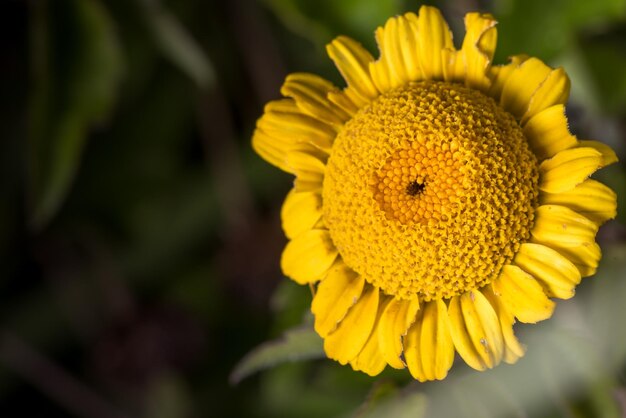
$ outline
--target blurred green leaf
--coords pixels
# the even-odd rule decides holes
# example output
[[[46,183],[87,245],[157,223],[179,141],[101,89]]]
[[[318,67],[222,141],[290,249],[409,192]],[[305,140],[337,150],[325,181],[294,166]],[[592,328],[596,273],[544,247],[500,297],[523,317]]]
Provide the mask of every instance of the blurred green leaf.
[[[258,416],[263,417],[288,417],[307,418],[330,417],[346,417],[359,406],[366,395],[371,384],[371,377],[364,381],[359,381],[364,375],[360,373],[356,373],[349,367],[343,367],[331,361],[323,361],[318,363],[306,362],[285,364],[281,367],[268,370],[260,376],[260,387],[261,401]]]
[[[139,0],[144,11],[146,18],[158,45],[166,57],[201,88],[211,87],[215,80],[215,76],[212,64],[200,46],[189,33],[185,27],[169,12],[162,7],[157,0]]]
[[[583,337],[575,331],[551,324],[533,325],[522,341],[528,343],[528,353],[514,365],[500,365],[493,370],[480,372],[464,368],[459,364],[443,382],[434,382],[422,387],[408,388],[414,392],[418,391],[427,397],[427,416],[434,418],[457,417],[461,418],[540,417],[594,417],[598,416],[617,418],[617,407],[612,395],[616,385],[609,369],[602,364],[600,354],[593,345],[593,338]]]
[[[273,329],[279,332],[294,327],[299,324],[310,319],[312,324],[312,315],[310,312],[311,299],[312,299],[310,287],[300,285],[291,280],[281,280],[275,290],[270,303],[274,316],[274,322]]]
[[[593,1],[581,0],[570,1],[564,3],[571,6],[562,8],[562,13],[566,15],[571,25],[584,27],[599,26],[605,25],[607,20],[613,20],[626,17],[626,3],[622,0],[597,0]]]
[[[367,403],[363,405],[355,415],[357,418],[387,418],[391,417],[398,418],[420,418],[426,416],[427,404],[427,397],[423,394],[415,391],[409,392],[401,392],[393,391],[389,394],[390,389],[388,385],[380,385],[372,395]],[[377,393],[382,391],[384,393]]]
[[[577,32],[583,29],[601,27],[613,22],[621,21],[626,15],[626,3],[622,0],[600,0],[596,1],[580,0],[555,0],[547,2],[539,0],[509,0],[495,3],[494,13],[499,22],[498,29],[498,48],[496,62],[504,62],[507,56],[515,54],[524,53],[539,57],[543,60],[549,61],[572,45],[576,41]]]
[[[554,59],[552,63],[555,66],[561,66],[566,70],[571,82],[570,99],[570,103],[583,104],[585,111],[592,112],[597,112],[600,108],[600,103],[601,99],[595,86],[593,78],[585,61],[585,58],[579,46],[575,45]],[[579,131],[572,134],[578,135]],[[570,126],[571,129],[577,126]]]
[[[122,75],[122,57],[113,22],[101,4],[95,0],[59,0],[54,2],[40,1],[33,3],[31,29],[32,39],[31,50],[33,63],[31,108],[30,155],[30,196],[32,205],[31,224],[35,229],[40,228],[52,218],[62,203],[77,172],[88,129],[96,122],[101,121],[109,112],[116,98],[117,88]]]
[[[549,348],[550,355],[544,355],[539,358],[539,368],[538,373],[546,390],[562,416],[600,416],[608,418],[619,418],[620,415],[612,393],[615,388],[615,380],[611,374],[612,368],[604,360],[604,351],[593,338],[583,338],[570,331],[558,330],[542,337],[553,347]],[[584,415],[581,411],[588,411]]]
[[[215,195],[213,191],[213,180],[205,170],[198,172],[191,172],[185,176],[178,174],[184,180],[183,184],[175,184],[170,187],[162,186],[160,193],[142,197],[144,199],[128,210],[129,223],[132,228],[133,236],[138,244],[125,252],[125,268],[128,274],[154,280],[154,271],[163,271],[174,261],[179,260],[196,244],[206,237],[214,229],[217,217],[216,212]]]
[[[581,43],[580,49],[589,72],[592,77],[593,84],[597,91],[597,96],[601,98],[599,101],[600,109],[607,113],[623,113],[626,106],[626,73],[624,69],[626,65],[626,29],[621,28],[618,31],[584,39]]]
[[[593,278],[590,303],[591,307],[589,320],[590,326],[594,331],[596,344],[603,353],[603,361],[608,368],[618,368],[626,358],[626,328],[621,323],[626,316],[626,279],[626,246],[620,245],[605,250],[600,270]]]
[[[182,269],[175,280],[171,280],[166,283],[167,290],[163,292],[165,301],[169,304],[174,304],[186,310],[194,313],[195,317],[204,322],[211,323],[217,322],[225,309],[216,278],[217,275],[214,270],[211,260],[203,260],[204,262],[191,264],[188,260],[186,269]]]
[[[192,406],[192,400],[191,395],[183,380],[178,376],[172,373],[166,373],[154,378],[150,385],[146,399],[146,418],[160,418],[183,417],[191,416]]]
[[[325,357],[322,340],[311,327],[299,327],[286,332],[282,338],[265,343],[255,349],[243,358],[233,371],[230,377],[230,382],[235,385],[242,380],[255,372],[275,366],[282,363],[321,358]]]
[[[324,0],[319,1],[303,0],[266,0],[270,6],[285,25],[294,32],[310,40],[318,46],[322,46],[330,41],[335,37],[342,34],[350,36],[369,47],[374,47],[374,39],[373,35],[376,27],[382,25],[390,17],[400,13],[402,2],[398,0],[374,2],[370,2],[366,5],[360,0],[346,0],[342,1]]]

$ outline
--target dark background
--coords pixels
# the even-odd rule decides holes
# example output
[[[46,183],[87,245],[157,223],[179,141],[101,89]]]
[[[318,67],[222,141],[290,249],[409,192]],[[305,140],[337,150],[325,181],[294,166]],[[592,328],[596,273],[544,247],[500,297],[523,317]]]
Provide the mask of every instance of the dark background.
[[[307,320],[310,291],[282,278],[278,264],[284,242],[278,212],[293,179],[256,157],[250,146],[251,132],[265,102],[279,97],[279,88],[287,72],[312,71],[343,85],[323,46],[339,33],[352,36],[375,52],[373,30],[392,15],[420,8],[418,1],[249,0],[219,1],[181,0],[0,0],[0,417],[312,417],[374,414],[382,398],[387,416],[419,416],[426,398],[431,417],[456,406],[469,416],[498,416],[502,404],[507,416],[621,417],[626,403],[625,174],[622,162],[597,174],[619,193],[619,217],[603,227],[598,238],[606,254],[598,275],[582,282],[575,300],[559,303],[554,319],[534,328],[516,327],[530,351],[520,363],[479,374],[458,363],[447,381],[422,385],[411,383],[407,372],[387,372],[376,380],[326,360],[283,364],[234,385],[227,380],[238,361],[256,346]],[[625,161],[626,131],[626,0],[482,1],[436,1],[453,28],[457,43],[463,38],[462,15],[471,10],[491,11],[500,22],[496,63],[504,63],[507,56],[523,52],[565,67],[572,79],[572,96],[568,108],[571,130],[581,138],[599,139],[610,144]]]

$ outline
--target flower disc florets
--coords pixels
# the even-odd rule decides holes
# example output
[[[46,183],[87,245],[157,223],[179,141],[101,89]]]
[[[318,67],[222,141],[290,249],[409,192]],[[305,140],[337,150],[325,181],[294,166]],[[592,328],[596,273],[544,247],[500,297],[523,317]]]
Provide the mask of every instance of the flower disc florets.
[[[481,92],[453,83],[424,81],[412,83],[386,93],[361,110],[349,121],[338,135],[329,158],[323,185],[324,218],[333,240],[344,261],[368,281],[388,294],[408,299],[419,297],[423,300],[447,298],[484,286],[496,278],[503,266],[512,260],[521,243],[529,239],[538,193],[538,164],[515,118]]]

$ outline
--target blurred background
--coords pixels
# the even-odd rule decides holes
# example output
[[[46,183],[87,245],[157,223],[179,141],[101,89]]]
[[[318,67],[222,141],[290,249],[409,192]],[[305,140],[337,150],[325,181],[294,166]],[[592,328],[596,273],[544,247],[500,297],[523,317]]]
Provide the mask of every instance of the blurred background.
[[[0,417],[319,417],[323,416],[548,417],[626,417],[626,175],[626,0],[452,0],[439,2],[335,0],[0,0]],[[350,35],[375,52],[373,30],[390,16],[419,8],[424,2],[440,7],[453,28],[457,42],[463,38],[463,14],[476,10],[492,12],[500,22],[496,64],[519,52],[537,56],[554,66],[564,65],[573,82],[568,110],[571,130],[581,138],[598,139],[611,144],[623,161],[597,174],[619,194],[619,218],[603,226],[598,237],[605,255],[597,275],[582,282],[574,299],[558,303],[555,318],[537,326],[515,328],[530,351],[516,366],[503,365],[490,372],[476,373],[460,362],[444,382],[415,384],[405,371],[388,371],[374,379],[323,358],[320,341],[310,330],[310,290],[283,279],[278,265],[284,241],[279,222],[280,205],[293,179],[258,158],[250,148],[250,135],[266,101],[277,98],[285,74],[296,71],[315,72],[343,86],[323,48],[336,34]]]

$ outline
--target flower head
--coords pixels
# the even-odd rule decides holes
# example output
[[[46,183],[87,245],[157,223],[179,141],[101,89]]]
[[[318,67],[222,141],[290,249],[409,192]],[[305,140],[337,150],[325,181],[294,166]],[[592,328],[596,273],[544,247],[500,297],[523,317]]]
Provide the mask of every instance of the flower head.
[[[391,18],[375,32],[381,56],[376,60],[357,42],[341,35],[328,45],[328,53],[348,84],[341,90],[316,75],[299,73],[288,76],[280,92],[287,98],[268,103],[253,136],[253,147],[264,159],[297,177],[282,209],[283,228],[289,240],[280,263],[285,274],[300,284],[316,284],[312,311],[328,357],[374,376],[388,366],[407,369],[419,381],[445,378],[457,352],[469,366],[482,371],[503,362],[514,363],[525,351],[513,333],[514,320],[533,323],[551,317],[555,305],[551,298],[570,299],[582,277],[594,275],[601,252],[594,239],[599,226],[616,215],[616,196],[608,187],[588,177],[598,169],[617,160],[611,148],[596,141],[579,140],[569,132],[564,109],[570,82],[563,68],[552,69],[536,58],[515,55],[507,65],[491,65],[498,35],[491,15],[470,13],[465,16],[466,34],[460,49],[454,47],[449,27],[436,8],[423,6],[418,13]]]

